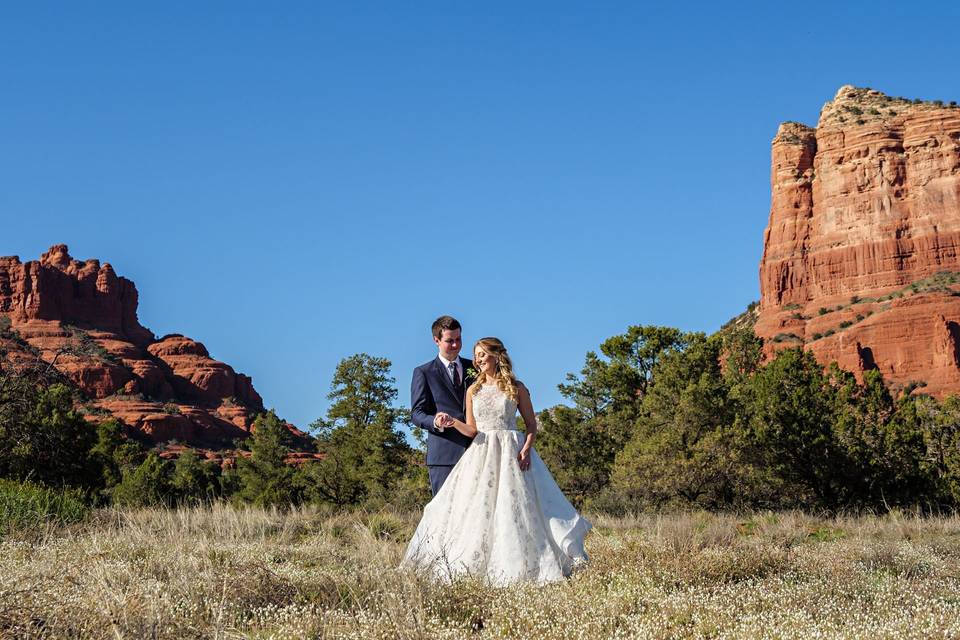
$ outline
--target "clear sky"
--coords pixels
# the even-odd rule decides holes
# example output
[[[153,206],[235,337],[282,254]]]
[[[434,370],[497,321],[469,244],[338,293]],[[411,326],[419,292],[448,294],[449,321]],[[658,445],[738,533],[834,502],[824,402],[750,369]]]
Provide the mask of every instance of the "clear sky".
[[[556,387],[568,371],[579,371],[586,351],[632,324],[660,324],[711,332],[759,297],[758,267],[769,206],[769,147],[779,121],[796,120],[814,125],[821,105],[847,82],[910,98],[960,100],[956,3],[826,3],[446,2],[187,2],[5,3],[0,10],[0,254],[35,259],[53,243],[67,243],[74,258],[106,261],[140,288],[140,322],[159,335],[176,331],[204,342],[213,356],[250,375],[267,405],[302,428],[326,411],[331,377],[338,360],[359,351],[391,359],[402,403],[409,404],[410,370],[435,355],[428,325],[443,312],[460,318],[468,348],[479,336],[496,335],[505,341],[538,409],[562,401]]]

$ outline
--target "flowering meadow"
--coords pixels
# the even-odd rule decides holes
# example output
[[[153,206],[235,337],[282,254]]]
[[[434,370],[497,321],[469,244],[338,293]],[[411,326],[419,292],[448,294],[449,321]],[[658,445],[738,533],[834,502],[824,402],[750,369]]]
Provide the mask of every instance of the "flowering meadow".
[[[882,516],[815,517],[796,512],[731,515],[703,513],[617,518],[590,516],[596,526],[588,537],[589,565],[561,584],[496,589],[470,580],[443,587],[397,567],[419,513],[326,513],[310,508],[287,512],[217,505],[178,509],[98,510],[83,522],[41,530],[34,528],[8,532],[0,542],[0,636],[15,638],[555,638],[894,638],[960,638],[960,516],[922,517],[896,512]]]

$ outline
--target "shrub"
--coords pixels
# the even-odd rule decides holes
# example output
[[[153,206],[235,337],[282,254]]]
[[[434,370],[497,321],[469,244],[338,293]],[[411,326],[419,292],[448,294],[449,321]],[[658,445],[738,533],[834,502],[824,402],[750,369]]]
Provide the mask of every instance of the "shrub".
[[[773,342],[777,343],[785,341],[796,340],[800,340],[800,337],[795,334],[791,333],[777,333],[773,338]]]
[[[846,328],[852,326],[853,322],[848,320],[846,320],[841,322],[839,326],[840,326],[841,329]]]
[[[822,338],[824,334],[817,332],[813,334],[812,339],[814,340],[818,340]]]
[[[0,397],[0,477],[33,481],[54,486],[68,485],[85,486],[96,473],[88,466],[88,454],[95,441],[94,431],[79,412],[73,408],[73,391],[64,384],[55,384],[45,388],[26,387],[17,391],[24,397],[12,397],[5,391]]]
[[[201,460],[193,449],[187,449],[181,453],[174,463],[170,483],[172,488],[180,502],[189,503],[195,503],[214,499],[219,495],[221,486],[219,481],[220,471],[219,465],[215,463]]]
[[[173,503],[174,496],[171,490],[170,479],[171,472],[169,463],[161,458],[155,453],[151,452],[140,466],[123,470],[122,479],[112,492],[113,502],[118,505],[131,506],[146,506],[169,505]]]
[[[832,328],[830,329],[824,333],[824,337],[828,337],[834,335],[836,331]]]
[[[9,480],[0,480],[0,536],[19,530],[39,528],[49,524],[62,525],[80,521],[86,517],[90,510],[85,502],[83,493],[78,489],[55,489],[27,482],[20,482]]]

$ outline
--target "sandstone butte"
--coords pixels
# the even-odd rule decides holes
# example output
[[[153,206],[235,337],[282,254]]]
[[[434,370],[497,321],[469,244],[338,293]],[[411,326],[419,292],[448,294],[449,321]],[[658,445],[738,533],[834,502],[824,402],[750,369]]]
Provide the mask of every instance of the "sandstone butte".
[[[131,280],[117,276],[110,264],[91,259],[81,262],[70,257],[66,244],[53,245],[38,261],[21,262],[17,256],[0,257],[0,316],[7,316],[10,329],[0,341],[8,361],[40,358],[53,366],[81,392],[80,411],[94,424],[114,416],[125,425],[129,436],[154,445],[176,441],[202,450],[209,459],[229,460],[235,441],[250,436],[256,414],[264,410],[262,398],[253,387],[251,378],[212,358],[203,344],[177,333],[158,338],[137,320],[138,290]],[[167,446],[166,455],[175,455],[183,446]],[[287,427],[299,437],[306,436],[288,422]]]
[[[822,107],[816,129],[792,121],[780,125],[772,144],[771,207],[759,271],[761,298],[755,310],[755,332],[764,339],[767,355],[790,345],[809,349],[825,364],[832,361],[861,377],[868,369],[878,369],[894,389],[926,383],[921,391],[938,397],[960,392],[960,110],[954,103],[922,102],[890,97],[871,89],[844,86]]]

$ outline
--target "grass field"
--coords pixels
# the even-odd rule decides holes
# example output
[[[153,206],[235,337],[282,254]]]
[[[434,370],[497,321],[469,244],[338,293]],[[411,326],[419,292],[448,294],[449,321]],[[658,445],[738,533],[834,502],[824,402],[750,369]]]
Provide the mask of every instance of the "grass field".
[[[693,514],[616,519],[594,516],[595,529],[588,538],[589,566],[566,582],[550,586],[495,589],[468,580],[445,588],[396,568],[419,514],[324,514],[309,510],[282,513],[215,506],[176,510],[98,511],[83,522],[42,531],[28,529],[8,534],[0,544],[0,633],[3,637],[170,638],[670,638],[960,638],[960,517],[920,518],[899,514],[876,517],[818,518],[797,513],[734,515]]]

